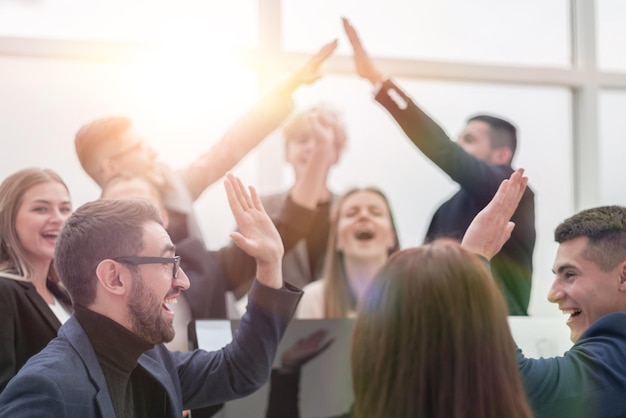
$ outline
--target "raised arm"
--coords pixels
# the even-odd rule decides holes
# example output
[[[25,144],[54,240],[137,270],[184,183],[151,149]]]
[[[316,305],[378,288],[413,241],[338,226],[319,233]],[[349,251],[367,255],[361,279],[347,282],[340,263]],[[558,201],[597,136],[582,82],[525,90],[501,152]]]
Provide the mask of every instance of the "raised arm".
[[[329,171],[333,165],[337,163],[343,144],[338,143],[341,139],[338,138],[332,126],[332,122],[327,115],[320,111],[312,113],[308,116],[314,138],[315,144],[313,153],[301,175],[297,177],[294,185],[290,192],[290,196],[294,203],[311,210],[315,209],[320,201],[330,198],[327,185]]]
[[[376,67],[364,48],[356,31],[349,21],[345,18],[342,18],[344,29],[353,49],[353,58],[357,74],[362,77],[369,80],[374,85],[382,83],[384,79],[383,73]]]
[[[291,74],[285,82],[268,94],[238,120],[234,124],[221,139],[183,171],[184,180],[194,200],[198,198],[210,185],[223,176],[275,129],[292,110],[291,94],[301,85],[312,83],[321,77],[320,69],[322,65],[338,46],[336,40],[325,45],[302,66]]]
[[[489,260],[497,254],[511,235],[515,223],[509,221],[517,208],[527,186],[528,178],[524,176],[524,169],[520,168],[512,174],[510,178],[503,181],[498,190],[488,205],[478,213],[466,231],[462,241],[462,246],[475,253],[483,256]]]
[[[376,66],[367,53],[355,29],[347,19],[343,18],[344,29],[353,49],[353,59],[356,71],[358,75],[368,80],[377,88],[375,98],[391,115],[409,138],[418,149],[456,182],[466,189],[471,191],[474,196],[483,200],[486,204],[493,195],[501,181],[509,175],[508,170],[495,169],[489,164],[467,153],[456,143],[449,138],[445,131],[390,79],[386,77]]]
[[[282,241],[279,234],[270,218],[265,211],[256,190],[251,186],[249,194],[240,179],[229,173],[225,180],[225,185],[229,204],[239,230],[229,234],[236,245],[256,260],[257,266],[256,279],[263,285],[278,289],[283,286],[282,269],[282,259],[284,252]]]
[[[330,120],[331,116],[327,114],[322,110],[309,113],[308,117],[315,143],[312,154],[296,179],[295,183],[290,191],[289,196],[285,197],[271,215],[274,223],[282,239],[285,252],[289,251],[301,240],[306,238],[315,227],[320,227],[318,220],[318,204],[329,201],[331,197],[327,184],[329,170],[337,161],[343,145],[344,135],[336,132],[338,124]],[[248,255],[235,245],[230,245],[220,250],[220,261],[222,268],[229,280],[229,287],[238,296],[246,292],[255,273],[255,263]]]

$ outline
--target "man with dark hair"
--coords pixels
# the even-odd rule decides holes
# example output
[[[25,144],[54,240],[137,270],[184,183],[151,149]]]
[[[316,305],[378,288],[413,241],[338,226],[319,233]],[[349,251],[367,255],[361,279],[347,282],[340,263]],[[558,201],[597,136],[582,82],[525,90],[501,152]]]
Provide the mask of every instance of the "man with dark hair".
[[[268,378],[277,347],[302,292],[282,281],[281,264],[283,249],[280,237],[253,188],[250,196],[243,185],[235,176],[229,175],[225,182],[229,202],[240,231],[231,235],[236,244],[257,260],[257,276],[249,294],[248,308],[231,343],[219,351],[170,352],[162,343],[171,340],[174,335],[172,306],[182,290],[189,287],[188,277],[180,267],[180,257],[175,255],[175,246],[164,228],[157,208],[143,200],[100,200],[83,205],[68,220],[58,240],[55,252],[55,266],[74,303],[75,314],[60,328],[58,337],[26,364],[0,395],[0,417],[31,416],[75,417],[118,416],[180,418],[183,409],[200,408],[244,396],[258,389]]]
[[[561,357],[529,359],[518,348],[518,365],[536,418],[566,417],[571,418],[621,418],[626,416],[626,399],[623,394],[626,383],[626,206],[605,206],[584,210],[565,220],[555,229],[554,238],[559,244],[553,267],[555,278],[548,294],[548,300],[559,305],[559,309],[568,316],[567,321],[573,346]],[[489,213],[481,225],[468,231],[463,241],[467,248],[488,258],[494,253],[482,250],[498,240],[493,213]]]
[[[467,120],[468,124],[474,121],[481,121],[487,123],[490,127],[489,137],[491,145],[491,149],[493,150],[501,148],[508,148],[514,157],[517,146],[517,131],[515,126],[509,122],[500,118],[488,115],[475,115]]]
[[[443,130],[412,101],[400,88],[377,69],[363,47],[354,28],[344,19],[344,27],[354,51],[354,61],[358,75],[369,80],[377,90],[375,99],[387,109],[417,148],[456,182],[460,185],[460,189],[437,209],[432,219],[426,235],[427,242],[444,236],[460,240],[476,214],[486,206],[493,197],[502,181],[510,176],[514,171],[511,164],[517,146],[516,129],[511,123],[493,116],[479,115],[471,118],[456,142],[451,141]],[[511,238],[492,262],[492,272],[506,298],[511,315],[527,315],[532,279],[532,260],[535,242],[534,194],[528,187],[512,219],[516,225]]]
[[[320,67],[336,48],[338,42],[334,41],[324,46],[301,67],[291,74],[287,80],[263,98],[240,118],[217,143],[182,170],[176,171],[166,165],[156,161],[157,154],[148,144],[143,136],[133,128],[132,121],[125,117],[108,117],[95,120],[82,126],[75,136],[75,147],[78,158],[83,168],[99,186],[103,187],[108,179],[123,172],[131,172],[150,176],[163,189],[166,208],[170,215],[169,233],[175,243],[189,236],[202,240],[202,235],[192,209],[193,204],[207,188],[233,167],[279,125],[292,110],[292,94],[300,85],[312,83],[320,77]]]

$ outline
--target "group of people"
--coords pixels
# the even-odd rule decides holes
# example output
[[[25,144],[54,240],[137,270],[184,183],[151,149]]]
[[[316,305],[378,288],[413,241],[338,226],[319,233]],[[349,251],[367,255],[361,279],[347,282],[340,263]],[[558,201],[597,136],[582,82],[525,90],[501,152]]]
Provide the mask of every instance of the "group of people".
[[[626,402],[620,397],[626,378],[626,207],[612,206],[585,210],[564,221],[554,232],[559,247],[554,265],[555,280],[548,296],[567,315],[574,346],[561,358],[527,359],[515,345],[507,324],[507,315],[527,315],[535,240],[533,195],[522,172],[510,166],[518,144],[513,124],[490,115],[472,116],[457,141],[452,141],[369,57],[351,23],[344,19],[344,27],[353,49],[356,73],[373,84],[377,101],[392,115],[414,145],[461,187],[435,211],[423,246],[401,250],[389,200],[382,191],[371,187],[335,194],[327,186],[330,169],[338,162],[347,138],[338,114],[320,106],[290,117],[294,89],[319,78],[320,67],[336,48],[336,41],[324,46],[282,84],[241,117],[211,149],[179,172],[163,164],[127,117],[100,118],[83,126],[75,136],[76,153],[85,171],[102,189],[102,197],[73,211],[69,190],[61,178],[49,169],[27,168],[5,178],[0,188],[0,417],[33,416],[151,417],[213,414],[220,404],[255,391],[268,380],[278,344],[292,316],[299,318],[356,318],[351,354],[355,404],[346,417],[556,417],[618,417],[626,415]],[[262,197],[227,171],[282,123],[286,158],[296,172],[294,186],[284,193]],[[231,233],[232,243],[217,251],[207,251],[191,206],[212,183],[225,176],[226,195],[238,228]],[[225,292],[247,297],[247,308],[232,342],[221,350],[209,353],[195,347],[189,320],[226,317]],[[299,416],[296,393],[300,362],[272,375],[272,394],[267,416]],[[179,333],[185,335],[186,350],[174,351],[165,346]],[[320,339],[309,358],[325,348]]]

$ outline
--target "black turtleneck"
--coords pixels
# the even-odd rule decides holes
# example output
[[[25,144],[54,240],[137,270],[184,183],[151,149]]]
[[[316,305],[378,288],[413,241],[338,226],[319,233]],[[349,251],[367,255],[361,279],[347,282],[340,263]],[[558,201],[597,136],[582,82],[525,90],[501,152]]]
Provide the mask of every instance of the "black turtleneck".
[[[142,367],[137,363],[140,355],[154,346],[111,319],[80,306],[74,306],[75,316],[84,330],[92,345],[104,374],[116,417],[144,417],[148,418],[166,416],[168,403],[165,389]]]

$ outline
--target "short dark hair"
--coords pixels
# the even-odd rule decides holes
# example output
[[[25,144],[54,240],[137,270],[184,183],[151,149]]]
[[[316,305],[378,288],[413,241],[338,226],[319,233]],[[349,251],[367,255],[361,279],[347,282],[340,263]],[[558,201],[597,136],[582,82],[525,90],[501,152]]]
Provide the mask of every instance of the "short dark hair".
[[[120,116],[114,116],[97,119],[83,125],[75,135],[75,148],[79,162],[88,175],[98,182],[99,173],[97,169],[100,164],[96,164],[97,159],[101,157],[97,151],[101,146],[129,129],[132,124],[131,118]]]
[[[506,120],[494,116],[483,114],[479,114],[468,118],[467,123],[474,121],[481,121],[487,123],[490,128],[490,134],[491,148],[494,149],[505,147],[509,148],[513,157],[515,154],[517,146],[517,129],[513,124]]]
[[[54,266],[62,282],[68,291],[74,304],[88,307],[94,302],[96,294],[96,284],[95,269],[102,260],[138,254],[143,248],[143,227],[146,222],[153,221],[163,225],[157,207],[144,200],[120,200],[103,199],[87,203],[75,211],[66,222],[57,242],[55,250]]]
[[[580,237],[586,237],[589,241],[585,250],[584,255],[587,259],[595,263],[604,271],[609,271],[616,267],[620,262],[626,260],[626,207],[614,205],[593,208],[582,211],[563,221],[556,229],[554,235],[556,242],[561,243]]]

